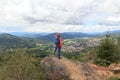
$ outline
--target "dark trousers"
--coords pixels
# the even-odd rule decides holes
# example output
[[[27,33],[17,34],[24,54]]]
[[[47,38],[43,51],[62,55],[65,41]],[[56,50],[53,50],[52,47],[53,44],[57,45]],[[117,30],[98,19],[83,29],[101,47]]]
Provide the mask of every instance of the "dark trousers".
[[[56,52],[56,50],[58,50],[58,58],[60,59],[61,50],[60,46],[56,46],[54,52],[54,56]]]

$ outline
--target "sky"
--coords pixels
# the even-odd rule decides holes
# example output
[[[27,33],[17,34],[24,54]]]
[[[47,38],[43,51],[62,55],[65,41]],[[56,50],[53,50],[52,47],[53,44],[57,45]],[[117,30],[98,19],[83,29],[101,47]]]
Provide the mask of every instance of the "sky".
[[[118,30],[120,30],[120,0],[0,0],[0,32],[86,32],[90,33],[99,32]]]

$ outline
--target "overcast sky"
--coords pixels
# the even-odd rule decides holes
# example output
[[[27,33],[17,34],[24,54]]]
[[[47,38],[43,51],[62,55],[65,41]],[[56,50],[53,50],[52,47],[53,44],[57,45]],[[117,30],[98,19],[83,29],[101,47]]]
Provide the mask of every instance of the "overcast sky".
[[[109,30],[120,30],[120,0],[0,0],[0,32],[101,32]]]

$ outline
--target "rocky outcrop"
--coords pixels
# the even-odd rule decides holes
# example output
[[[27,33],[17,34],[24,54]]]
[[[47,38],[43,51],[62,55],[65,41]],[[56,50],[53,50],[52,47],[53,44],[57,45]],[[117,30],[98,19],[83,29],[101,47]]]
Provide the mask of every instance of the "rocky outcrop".
[[[46,67],[46,69],[48,77],[49,80],[62,80],[60,79],[69,80],[103,80],[100,76],[93,71],[91,67],[88,66],[88,65],[81,62],[82,63],[78,62],[75,62],[62,57],[62,59],[60,59],[60,60],[53,56],[49,56],[51,57],[46,57],[46,58],[42,60],[42,65],[43,63]]]
[[[53,56],[50,56],[45,58],[41,61],[42,65],[45,65],[48,78],[48,80],[109,80],[109,76],[110,77],[114,75],[114,73],[106,67],[94,65],[94,64],[85,63],[76,61],[72,61],[63,57],[61,57],[63,58],[59,60],[57,57]]]

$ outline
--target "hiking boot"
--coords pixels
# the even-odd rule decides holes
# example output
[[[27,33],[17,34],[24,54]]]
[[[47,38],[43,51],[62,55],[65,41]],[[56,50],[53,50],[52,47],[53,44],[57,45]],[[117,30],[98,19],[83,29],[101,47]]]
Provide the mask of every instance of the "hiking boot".
[[[61,57],[58,57],[58,59],[61,59]]]

